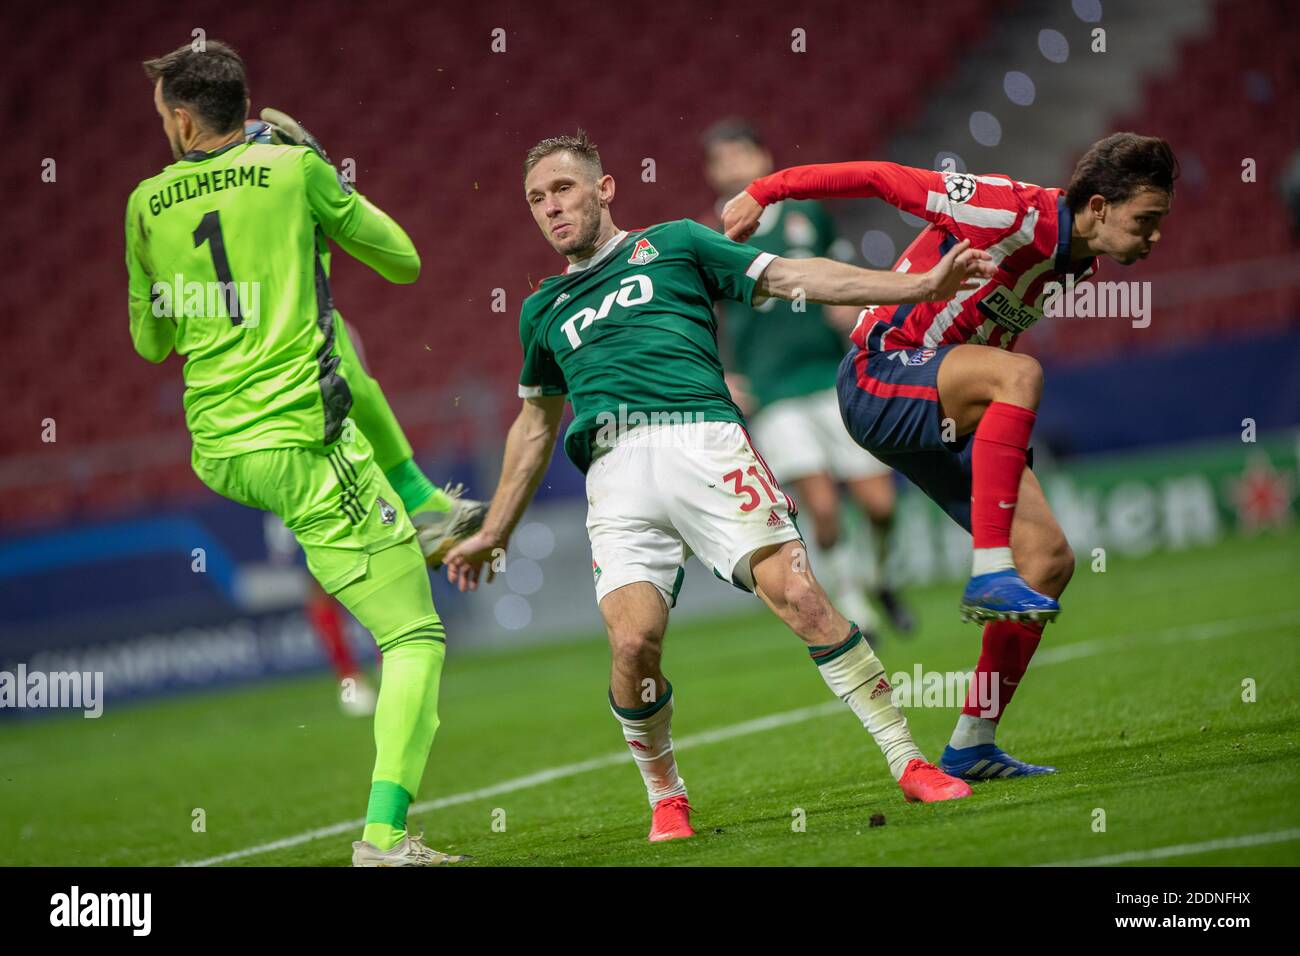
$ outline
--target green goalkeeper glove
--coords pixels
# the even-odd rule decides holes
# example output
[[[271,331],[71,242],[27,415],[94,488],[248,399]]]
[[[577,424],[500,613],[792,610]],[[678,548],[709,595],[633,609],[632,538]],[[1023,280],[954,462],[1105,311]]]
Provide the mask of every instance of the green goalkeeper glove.
[[[282,145],[300,145],[308,147],[315,152],[329,165],[334,166],[319,141],[303,126],[284,112],[270,108],[263,108],[260,113],[261,120],[245,120],[245,141],[251,143]],[[340,171],[336,171],[341,189],[346,193],[351,193],[355,187]]]
[[[333,165],[319,141],[303,126],[286,113],[272,108],[266,108],[260,111],[261,121],[248,120],[245,124],[245,141],[279,145],[303,145],[313,150],[327,162]]]

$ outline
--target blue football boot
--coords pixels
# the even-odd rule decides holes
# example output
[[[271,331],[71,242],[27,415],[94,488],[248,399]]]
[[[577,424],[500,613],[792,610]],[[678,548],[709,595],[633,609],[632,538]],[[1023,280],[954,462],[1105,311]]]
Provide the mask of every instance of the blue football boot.
[[[1006,569],[971,577],[961,600],[960,610],[963,621],[1024,621],[1047,622],[1055,619],[1061,613],[1058,601],[1031,589],[1015,569]]]
[[[960,749],[947,746],[942,754],[939,765],[941,770],[948,775],[969,781],[1042,775],[1057,772],[1055,767],[1028,764],[1009,755],[994,744],[984,744]]]

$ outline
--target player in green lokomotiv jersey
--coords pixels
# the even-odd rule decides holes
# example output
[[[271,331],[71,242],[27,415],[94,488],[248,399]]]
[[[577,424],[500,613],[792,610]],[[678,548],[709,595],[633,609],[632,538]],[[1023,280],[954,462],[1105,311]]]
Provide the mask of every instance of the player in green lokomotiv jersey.
[[[433,606],[424,556],[397,482],[418,486],[409,470],[389,478],[377,463],[368,434],[350,416],[357,390],[387,443],[395,442],[374,385],[341,339],[322,254],[322,234],[393,282],[410,283],[419,275],[419,256],[401,227],[353,189],[312,145],[272,145],[244,140],[248,98],[243,63],[229,46],[209,40],[202,50],[188,45],[143,65],[154,86],[154,102],[176,162],[136,187],[127,204],[126,239],[131,336],[140,355],[159,363],[173,350],[185,357],[185,416],[193,441],[193,470],[210,487],[227,498],[279,514],[304,550],[309,570],[326,591],[336,596],[373,635],[383,654],[383,673],[375,714],[376,759],[362,840],[353,844],[353,865],[429,865],[462,859],[430,849],[406,830],[406,810],[417,792],[438,723],[437,696],[445,649],[444,628]]]
[[[684,560],[693,553],[720,578],[755,593],[803,640],[829,687],[851,707],[876,740],[907,799],[933,801],[966,797],[970,788],[926,763],[893,701],[884,668],[857,628],[833,607],[809,568],[790,503],[753,445],[725,383],[717,348],[713,301],[724,298],[748,304],[765,296],[840,303],[945,300],[990,271],[987,254],[970,254],[962,244],[929,274],[874,272],[820,258],[790,260],[741,245],[689,219],[628,231],[613,224],[614,177],[604,173],[596,148],[582,134],[543,140],[525,158],[525,198],[548,243],[570,261],[564,274],[545,279],[523,305],[519,327],[524,361],[518,385],[524,405],[507,438],[501,479],[482,529],[452,549],[447,558],[448,574],[462,589],[476,588],[484,562],[506,544],[549,463],[567,395],[575,415],[564,441],[567,454],[587,476],[588,518],[597,601],[609,634],[613,659],[609,701],[644,780],[652,810],[651,841],[692,836],[685,785],[678,774],[671,743],[672,688],[660,669],[663,636],[682,581]]]

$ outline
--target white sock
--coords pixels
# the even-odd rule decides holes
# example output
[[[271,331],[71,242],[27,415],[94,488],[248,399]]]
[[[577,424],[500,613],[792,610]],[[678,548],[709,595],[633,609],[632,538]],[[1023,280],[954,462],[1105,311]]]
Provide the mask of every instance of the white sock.
[[[666,798],[686,794],[686,785],[678,774],[672,747],[671,732],[671,721],[673,709],[672,688],[668,685],[667,691],[653,712],[644,717],[631,718],[619,713],[611,700],[611,709],[622,727],[624,738],[643,778],[651,807]]]
[[[1004,570],[1015,570],[1015,567],[1010,547],[1001,547],[997,548],[973,548],[972,576],[976,576]]]
[[[885,674],[885,669],[855,625],[848,639],[841,644],[820,650],[822,659],[818,660],[817,651],[810,651],[821,675],[833,693],[845,701],[871,734],[883,753],[895,780],[899,779],[910,760],[924,757],[911,738],[904,715],[892,702],[892,688]]]
[[[949,745],[955,749],[963,749],[975,746],[994,743],[997,724],[993,719],[963,714],[959,718],[950,740]]]

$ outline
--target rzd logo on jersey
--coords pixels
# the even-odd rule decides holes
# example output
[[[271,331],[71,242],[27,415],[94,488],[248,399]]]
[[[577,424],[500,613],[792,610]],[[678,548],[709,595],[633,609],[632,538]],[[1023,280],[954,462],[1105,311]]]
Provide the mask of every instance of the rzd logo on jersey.
[[[647,275],[638,274],[623,278],[620,283],[620,288],[610,292],[605,296],[598,309],[583,308],[565,320],[561,326],[573,349],[578,349],[583,343],[579,333],[587,328],[594,322],[607,317],[615,303],[625,308],[649,302],[653,296],[653,284]],[[650,247],[654,256],[658,254]]]

